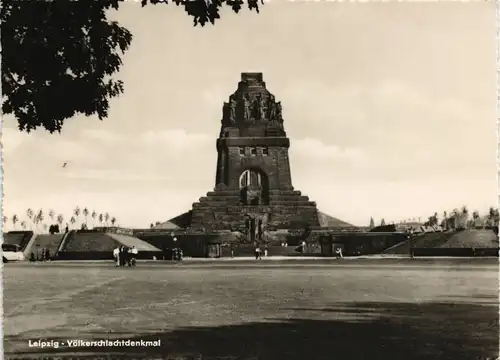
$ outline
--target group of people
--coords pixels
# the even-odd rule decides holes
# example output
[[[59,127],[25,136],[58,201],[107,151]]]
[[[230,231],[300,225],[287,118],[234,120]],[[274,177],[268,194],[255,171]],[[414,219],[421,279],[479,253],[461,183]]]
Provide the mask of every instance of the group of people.
[[[30,261],[33,262],[38,260],[43,261],[50,261],[51,259],[50,249],[43,248],[41,252],[41,256],[39,258],[37,255],[36,257],[34,252],[31,252],[30,257]]]
[[[138,253],[138,249],[134,246],[131,248],[122,245],[122,246],[118,247],[113,250],[113,256],[117,267],[123,267],[127,266],[131,267],[136,265],[136,262]]]
[[[255,259],[257,260],[261,260],[262,258],[262,253],[264,253],[264,256],[267,257],[268,255],[268,250],[266,247],[262,252],[262,250],[258,245],[255,249]]]

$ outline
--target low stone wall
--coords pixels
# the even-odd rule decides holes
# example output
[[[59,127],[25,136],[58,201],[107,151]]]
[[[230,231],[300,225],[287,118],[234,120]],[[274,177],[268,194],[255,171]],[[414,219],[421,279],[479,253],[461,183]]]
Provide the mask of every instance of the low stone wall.
[[[378,254],[391,247],[405,240],[406,239],[406,235],[402,233],[341,233],[329,235],[313,234],[310,236],[316,239],[316,242],[320,244],[320,253],[326,256],[334,256],[334,247],[341,247],[345,256]]]
[[[412,250],[413,256],[429,256],[464,257],[499,257],[499,248],[414,248]]]

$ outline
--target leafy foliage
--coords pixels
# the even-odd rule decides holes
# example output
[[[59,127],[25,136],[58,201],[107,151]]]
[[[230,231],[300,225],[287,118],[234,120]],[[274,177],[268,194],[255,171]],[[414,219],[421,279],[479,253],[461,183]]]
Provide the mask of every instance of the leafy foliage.
[[[237,13],[242,9],[242,5],[246,2],[242,0],[172,0],[172,2],[178,6],[183,6],[187,14],[193,17],[194,25],[199,25],[203,26],[209,22],[214,24],[217,19],[220,19],[219,10],[224,5],[230,6],[233,11]],[[258,14],[259,10],[259,0],[247,0],[248,9],[255,10]],[[168,0],[141,0],[142,7],[148,4],[168,4]],[[264,2],[261,0],[260,5]]]
[[[92,115],[96,114],[102,120],[108,116],[110,99],[118,96],[124,92],[124,83],[111,77],[123,66],[121,57],[128,49],[132,40],[132,34],[118,23],[107,19],[107,12],[112,9],[117,10],[124,0],[103,0],[81,1],[57,0],[3,0],[1,4],[0,20],[1,24],[2,66],[2,109],[4,114],[11,114],[15,116],[20,130],[29,132],[41,126],[50,132],[60,132],[65,120],[79,114]],[[213,23],[220,18],[219,9],[224,5],[230,6],[235,12],[239,12],[244,2],[240,0],[196,0],[192,1],[174,0],[175,5],[184,6],[188,15],[193,17],[195,25],[203,26],[208,22]],[[168,2],[156,0],[142,0],[142,6]],[[248,8],[259,10],[257,0],[248,0]]]

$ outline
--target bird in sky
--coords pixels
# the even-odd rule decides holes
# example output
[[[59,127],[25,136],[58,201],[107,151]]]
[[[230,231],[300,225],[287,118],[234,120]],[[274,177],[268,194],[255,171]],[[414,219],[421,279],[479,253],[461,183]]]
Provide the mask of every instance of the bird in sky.
[[[63,164],[62,168],[66,168],[67,164],[67,162],[63,162],[65,163]]]

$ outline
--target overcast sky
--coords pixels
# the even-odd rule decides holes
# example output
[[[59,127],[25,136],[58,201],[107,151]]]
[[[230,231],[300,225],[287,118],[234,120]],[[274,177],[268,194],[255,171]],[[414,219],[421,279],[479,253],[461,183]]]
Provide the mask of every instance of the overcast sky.
[[[238,15],[223,10],[221,20],[214,26],[196,27],[180,7],[159,5],[142,8],[137,3],[126,3],[112,16],[133,33],[134,39],[118,77],[125,82],[125,94],[112,102],[109,118],[102,122],[81,116],[68,120],[61,135],[51,135],[41,130],[30,134],[18,133],[14,120],[6,117],[3,132],[4,156],[4,215],[24,217],[27,208],[53,210],[69,219],[71,211],[76,205],[116,216],[121,226],[146,227],[153,221],[164,221],[190,209],[192,204],[214,188],[216,157],[215,140],[219,131],[223,103],[236,88],[241,72],[261,71],[269,89],[283,105],[284,124],[291,141],[290,153],[293,186],[316,202],[323,212],[357,225],[367,225],[371,216],[393,221],[415,217],[423,217],[467,204],[471,210],[485,211],[497,202],[496,157],[496,127],[495,10],[493,2],[447,3],[294,3],[275,0],[264,6],[258,15],[247,10]]]

